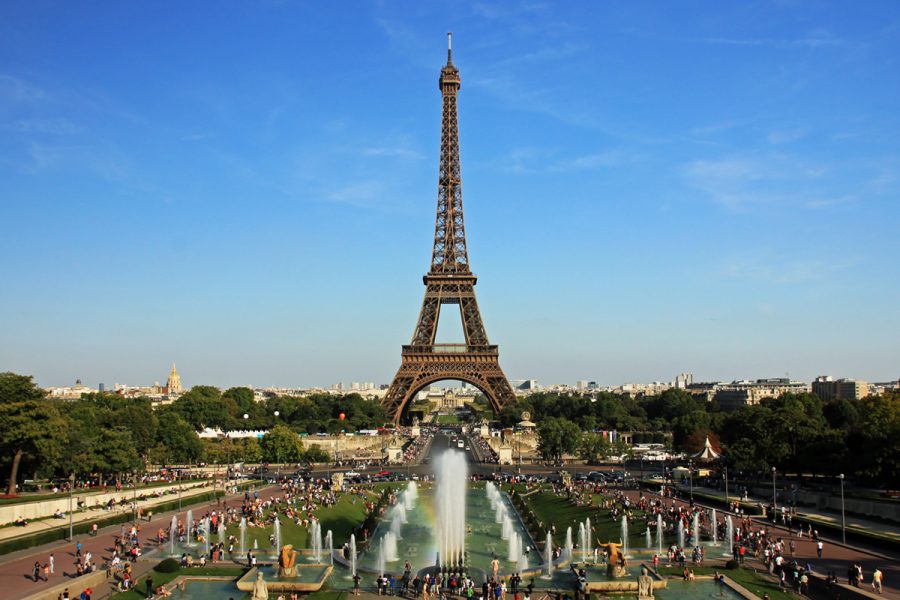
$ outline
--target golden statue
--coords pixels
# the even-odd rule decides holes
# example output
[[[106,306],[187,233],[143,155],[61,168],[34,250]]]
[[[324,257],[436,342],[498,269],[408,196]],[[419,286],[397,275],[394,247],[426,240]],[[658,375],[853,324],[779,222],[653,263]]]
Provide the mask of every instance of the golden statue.
[[[296,577],[296,568],[295,564],[297,552],[293,550],[293,546],[289,544],[282,547],[279,558],[279,576],[290,577]]]
[[[625,556],[620,549],[621,544],[611,542],[600,546],[605,546],[608,560],[607,565],[607,576],[614,578],[625,576],[627,563]]]

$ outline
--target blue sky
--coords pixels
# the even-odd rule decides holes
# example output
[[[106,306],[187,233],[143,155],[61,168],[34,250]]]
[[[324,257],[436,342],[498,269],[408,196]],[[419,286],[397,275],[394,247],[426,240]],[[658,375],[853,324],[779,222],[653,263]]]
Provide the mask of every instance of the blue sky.
[[[552,382],[669,380],[683,370],[702,380],[785,376],[807,380],[821,373],[880,381],[897,377],[900,318],[900,6],[895,2],[484,2],[4,3],[0,30],[0,369],[33,374],[42,385],[161,381],[176,360],[186,384],[327,385],[343,380],[390,382],[418,315],[433,234],[440,116],[437,76],[446,57],[445,32],[454,31],[454,62],[461,68],[460,122],[467,235],[483,317],[508,376]]]

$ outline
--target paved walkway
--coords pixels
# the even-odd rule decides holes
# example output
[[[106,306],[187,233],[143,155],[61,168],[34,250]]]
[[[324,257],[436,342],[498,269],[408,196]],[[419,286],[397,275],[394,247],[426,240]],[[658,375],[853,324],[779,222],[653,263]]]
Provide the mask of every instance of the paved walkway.
[[[883,521],[879,521],[853,515],[846,514],[846,525],[848,529],[855,528],[875,532],[900,542],[900,524],[894,524]],[[814,507],[798,507],[797,514],[801,519],[817,520],[826,522],[840,528],[841,520],[840,513],[819,510]],[[711,488],[695,486],[694,491],[725,500],[725,495],[723,491]],[[751,496],[749,502],[761,504],[766,507],[771,504],[771,497],[764,499]],[[678,488],[685,496],[689,495],[689,486],[683,485]],[[730,499],[737,500],[739,496],[729,495]]]
[[[101,566],[111,559],[115,538],[120,534],[120,525],[115,525],[101,529],[96,537],[86,535],[76,536],[73,542],[63,541],[4,555],[0,564],[0,597],[12,599],[23,598],[40,590],[40,588],[58,584],[68,578],[72,577],[70,591],[75,598],[83,590],[73,576],[75,569],[75,541],[82,541],[82,552],[91,552],[95,563]],[[140,521],[142,548],[145,554],[157,547],[156,543],[147,541],[160,529],[166,529],[170,524],[173,513],[184,519],[188,509],[199,515],[224,506],[214,501],[187,507],[183,510],[154,515],[151,521]],[[50,552],[55,556],[55,573],[50,576],[49,582],[34,582],[31,578],[32,567],[35,561],[48,562]],[[134,573],[136,580],[146,574],[157,562],[157,556],[152,555],[134,562]],[[224,498],[224,504],[232,505],[244,496],[243,492]],[[259,490],[261,496],[271,495],[276,488],[271,486]],[[95,598],[103,598],[109,593],[107,589],[96,589]]]
[[[13,526],[0,528],[0,540],[4,540],[26,536],[57,528],[69,528],[69,517],[67,513],[63,519],[50,517],[30,520],[26,526]],[[130,490],[121,494],[130,502],[122,507],[117,502],[112,510],[108,511],[103,509],[86,509],[74,512],[72,520],[74,525],[132,512]],[[177,494],[168,494],[160,497],[150,497],[137,501],[137,506],[145,511],[150,510],[155,506],[179,499]],[[212,483],[199,487],[194,487],[200,482],[194,483],[186,482],[181,497],[183,501],[193,496],[209,492],[215,489]],[[83,495],[74,497],[79,500],[87,498]]]
[[[783,527],[772,526],[771,521],[761,518],[753,520],[759,525],[771,529],[777,529],[784,540],[793,538],[796,546],[794,557],[800,564],[810,564],[814,573],[823,575],[833,570],[841,583],[847,583],[847,570],[857,561],[863,566],[864,580],[861,590],[871,591],[871,577],[875,568],[879,568],[884,574],[884,592],[881,597],[900,600],[900,563],[895,559],[854,547],[841,545],[837,540],[827,535],[819,535],[826,541],[821,559],[817,557],[816,544],[806,536],[799,538]],[[766,568],[762,560],[750,558],[750,563],[764,572]],[[630,498],[637,501],[638,491],[628,492]],[[680,499],[674,501],[679,505],[688,505],[687,501]],[[674,499],[666,498],[664,502],[668,507]],[[645,496],[658,497],[654,494],[644,491]],[[702,506],[702,501],[694,504]]]

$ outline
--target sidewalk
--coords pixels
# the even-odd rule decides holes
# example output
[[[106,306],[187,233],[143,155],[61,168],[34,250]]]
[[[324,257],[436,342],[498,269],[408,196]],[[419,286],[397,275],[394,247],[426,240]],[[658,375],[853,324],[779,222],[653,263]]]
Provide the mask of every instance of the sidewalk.
[[[74,598],[81,593],[83,587],[78,580],[70,575],[74,570],[75,552],[75,542],[81,540],[83,552],[92,552],[96,564],[101,565],[110,560],[114,541],[120,531],[120,524],[101,529],[96,537],[80,534],[73,542],[63,541],[55,542],[5,555],[0,566],[0,597],[14,599],[23,598],[49,587],[66,581],[71,582],[69,589]],[[221,505],[216,501],[191,506],[179,511],[154,514],[152,520],[140,522],[142,546],[145,555],[133,564],[134,576],[139,579],[152,569],[161,557],[151,553],[158,545],[150,540],[159,529],[167,529],[173,515],[178,514],[180,519],[184,519],[188,509],[198,514],[221,508],[243,497],[243,492],[225,497]],[[51,575],[49,582],[34,582],[30,577],[32,564],[36,561],[47,562],[51,552],[55,558],[55,574]],[[95,589],[94,598],[103,598],[109,596],[113,587],[104,585]],[[268,486],[258,490],[261,495],[272,493],[275,488]]]
[[[26,526],[11,526],[0,528],[0,541],[27,536],[57,528],[69,528],[69,517],[67,513],[63,519],[50,517],[29,521]],[[111,510],[99,509],[84,509],[74,512],[72,519],[73,524],[78,524],[106,518],[132,512],[132,506],[129,498],[129,503],[123,506],[116,504]],[[145,511],[161,504],[170,502],[178,499],[178,494],[168,494],[163,496],[147,498],[137,501],[137,506]],[[196,484],[184,483],[182,489],[182,501],[194,496],[214,491],[215,487],[211,483],[202,487],[188,487]]]
[[[900,525],[883,522],[846,514],[846,527],[870,532],[875,532],[900,543]],[[816,520],[828,523],[838,528],[841,526],[841,515],[828,512],[821,511],[811,507],[798,507],[796,514],[802,519]],[[725,493],[720,490],[694,485],[694,491],[718,498],[725,502]],[[748,501],[766,506],[771,505],[771,498],[763,499],[756,497],[750,496]],[[689,495],[689,486],[683,484],[677,488],[684,495]],[[738,500],[739,496],[729,494],[729,499]]]

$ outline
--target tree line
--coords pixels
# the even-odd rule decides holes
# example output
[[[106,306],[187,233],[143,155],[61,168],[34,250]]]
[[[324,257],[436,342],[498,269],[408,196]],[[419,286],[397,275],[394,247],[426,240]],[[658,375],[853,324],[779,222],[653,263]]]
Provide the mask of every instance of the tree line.
[[[232,388],[222,392],[213,386],[195,386],[172,403],[155,409],[147,397],[125,398],[113,393],[91,393],[74,400],[52,398],[29,377],[12,373],[0,373],[0,468],[9,474],[7,483],[8,493],[15,494],[16,484],[24,478],[78,477],[142,472],[147,464],[163,465],[207,463],[260,462],[294,463],[327,461],[327,454],[312,444],[305,448],[298,434],[353,432],[383,425],[384,413],[380,405],[353,394],[338,397],[321,394],[306,397],[270,396],[258,402],[249,388]],[[207,427],[224,430],[269,430],[263,438],[201,439],[196,433]]]
[[[789,393],[729,412],[720,411],[718,405],[679,389],[671,389],[659,394],[635,397],[604,392],[590,396],[537,393],[504,408],[499,417],[503,426],[512,426],[520,420],[523,411],[527,411],[538,425],[539,449],[545,458],[553,460],[564,454],[578,455],[589,460],[623,452],[624,448],[616,448],[595,432],[599,430],[642,432],[644,441],[655,432],[671,432],[673,450],[691,452],[700,450],[707,435],[717,442],[729,467],[747,473],[765,473],[773,466],[782,472],[827,475],[845,474],[881,486],[896,488],[900,481],[900,390],[856,400],[835,400],[824,402],[813,393]]]

